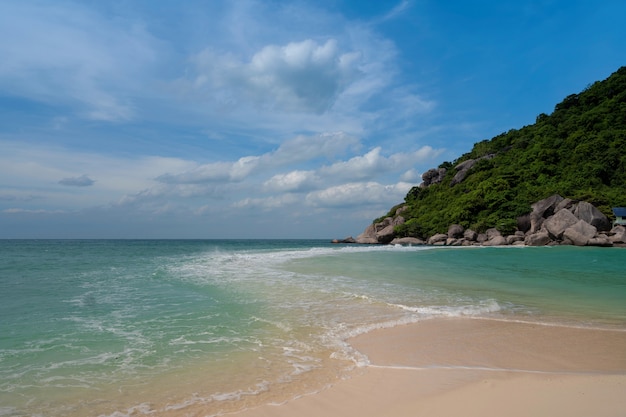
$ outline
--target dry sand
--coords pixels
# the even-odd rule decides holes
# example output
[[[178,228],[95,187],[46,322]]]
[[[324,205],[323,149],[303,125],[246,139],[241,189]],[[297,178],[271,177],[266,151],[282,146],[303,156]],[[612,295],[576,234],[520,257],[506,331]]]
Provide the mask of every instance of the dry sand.
[[[466,318],[430,320],[411,325],[375,331],[350,340],[351,345],[369,357],[371,365],[356,372],[354,376],[318,393],[301,397],[280,405],[268,405],[238,413],[236,417],[442,417],[453,416],[472,417],[509,416],[626,417],[626,330],[598,330]]]

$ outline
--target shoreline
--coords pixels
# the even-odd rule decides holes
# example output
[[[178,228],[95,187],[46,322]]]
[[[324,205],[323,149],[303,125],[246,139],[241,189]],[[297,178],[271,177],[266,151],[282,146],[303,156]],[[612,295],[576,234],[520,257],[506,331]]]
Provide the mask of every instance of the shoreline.
[[[351,346],[368,357],[371,364],[356,370],[349,379],[341,380],[320,392],[301,396],[280,405],[264,405],[233,414],[238,417],[284,417],[297,415],[301,417],[373,417],[383,415],[392,417],[427,416],[470,416],[493,417],[503,415],[524,416],[531,415],[620,417],[626,409],[626,398],[623,394],[626,384],[626,329],[604,329],[476,318],[437,318],[395,327],[378,329],[347,340]]]

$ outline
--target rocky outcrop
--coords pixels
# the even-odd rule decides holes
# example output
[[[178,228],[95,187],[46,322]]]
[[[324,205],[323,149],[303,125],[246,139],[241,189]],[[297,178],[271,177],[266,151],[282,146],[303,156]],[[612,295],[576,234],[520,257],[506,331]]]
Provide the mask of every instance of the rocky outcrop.
[[[578,219],[582,220],[591,225],[595,227],[600,231],[607,231],[611,229],[611,223],[609,219],[593,205],[587,202],[582,201],[576,205],[573,213]]]
[[[440,168],[436,169],[434,168],[429,170],[422,174],[422,181],[423,181],[420,185],[421,188],[425,188],[431,185],[441,183],[447,171],[445,168]]]
[[[496,154],[490,154],[476,159],[470,159],[458,164],[455,168],[457,172],[454,177],[450,182],[450,186],[453,186],[457,184],[462,182],[466,177],[471,169],[475,164],[481,160],[486,159],[492,159]]]
[[[469,246],[479,245],[484,246],[522,245],[533,246],[558,245],[595,246],[626,246],[626,228],[620,225],[610,228],[611,222],[601,211],[588,202],[579,202],[556,195],[553,195],[532,205],[532,212],[525,216],[523,221],[518,220],[518,224],[528,225],[512,234],[504,236],[495,228],[488,229],[483,233],[464,229],[461,225],[455,224],[449,226],[447,233],[436,234],[424,240],[416,237],[395,237],[395,227],[404,223],[405,219],[402,215],[407,208],[406,204],[397,209],[393,217],[387,217],[380,221],[370,225],[355,240],[351,237],[333,241],[333,243],[392,244],[408,245]]]

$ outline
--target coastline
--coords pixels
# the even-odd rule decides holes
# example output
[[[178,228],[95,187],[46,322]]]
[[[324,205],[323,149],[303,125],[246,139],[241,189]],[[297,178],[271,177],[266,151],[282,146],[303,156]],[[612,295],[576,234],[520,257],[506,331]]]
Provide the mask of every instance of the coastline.
[[[351,378],[338,381],[332,386],[320,392],[300,397],[279,405],[267,405],[234,414],[238,417],[283,417],[297,415],[301,417],[325,416],[362,417],[385,415],[395,417],[428,415],[445,416],[497,416],[502,415],[525,416],[530,415],[619,417],[626,409],[626,398],[623,394],[626,384],[626,329],[603,329],[472,318],[442,318],[373,331],[348,340],[354,348],[367,356],[371,364],[356,371]]]

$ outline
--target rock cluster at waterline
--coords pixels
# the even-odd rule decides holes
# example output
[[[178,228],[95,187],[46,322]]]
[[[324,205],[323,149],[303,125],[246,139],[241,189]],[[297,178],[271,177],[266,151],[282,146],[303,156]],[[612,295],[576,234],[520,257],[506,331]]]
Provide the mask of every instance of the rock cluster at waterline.
[[[593,205],[583,201],[579,202],[564,198],[558,195],[553,195],[532,205],[532,212],[518,219],[518,230],[513,234],[504,236],[495,228],[489,229],[482,233],[464,229],[461,225],[450,225],[446,234],[436,234],[424,240],[414,237],[399,237],[394,234],[395,227],[406,222],[402,214],[406,210],[406,206],[400,207],[393,217],[388,217],[379,222],[371,224],[356,238],[349,237],[344,239],[333,240],[334,243],[383,244],[408,244],[417,245],[421,244],[455,246],[492,246],[515,245],[538,246],[555,245],[598,246],[606,247],[626,245],[626,228],[622,226],[612,227],[611,221]]]

